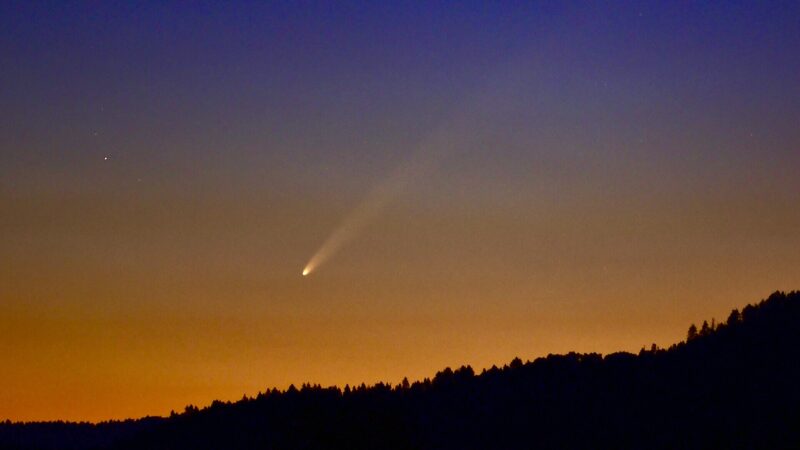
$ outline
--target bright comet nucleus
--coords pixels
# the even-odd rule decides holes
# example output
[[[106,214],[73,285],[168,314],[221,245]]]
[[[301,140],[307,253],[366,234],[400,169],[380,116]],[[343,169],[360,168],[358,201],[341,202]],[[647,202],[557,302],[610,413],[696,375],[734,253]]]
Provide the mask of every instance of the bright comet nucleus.
[[[310,273],[310,269],[309,268],[305,268],[302,272],[303,277],[304,276],[306,276]]]

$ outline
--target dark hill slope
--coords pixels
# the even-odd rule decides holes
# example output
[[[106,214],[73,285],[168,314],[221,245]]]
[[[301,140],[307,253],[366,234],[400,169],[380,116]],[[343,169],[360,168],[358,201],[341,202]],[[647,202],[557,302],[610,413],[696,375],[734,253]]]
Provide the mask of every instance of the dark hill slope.
[[[234,403],[217,402],[202,410],[190,407],[184,413],[167,419],[154,419],[97,425],[57,424],[13,424],[0,426],[0,446],[15,448],[61,448],[202,449],[242,448],[319,449],[610,448],[665,449],[694,448],[800,448],[800,292],[776,293],[757,305],[749,305],[740,313],[734,310],[725,323],[690,329],[688,342],[638,353],[551,355],[526,364],[515,358],[510,365],[475,375],[470,367],[439,372],[434,379],[396,387],[381,384],[348,390],[310,386],[283,392],[272,391]]]

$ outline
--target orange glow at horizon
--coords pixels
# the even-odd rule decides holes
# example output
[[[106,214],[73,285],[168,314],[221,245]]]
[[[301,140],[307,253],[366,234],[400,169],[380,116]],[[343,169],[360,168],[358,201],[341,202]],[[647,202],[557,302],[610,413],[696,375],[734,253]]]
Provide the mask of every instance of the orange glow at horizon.
[[[315,244],[302,236],[320,234],[342,213],[334,209],[314,233],[293,233],[296,225],[325,207],[324,203],[302,210],[288,201],[270,200],[277,210],[254,215],[249,205],[263,201],[236,193],[207,195],[201,203],[188,204],[177,196],[166,204],[142,197],[86,217],[65,215],[71,208],[83,209],[104,198],[101,192],[91,200],[42,192],[34,203],[4,200],[14,211],[6,225],[19,239],[3,241],[3,253],[14,257],[0,261],[2,357],[16,362],[0,372],[0,418],[16,420],[99,420],[167,414],[188,404],[205,405],[215,399],[234,400],[270,388],[306,382],[341,385],[428,378],[444,367],[470,364],[477,369],[508,363],[515,355],[528,360],[548,353],[634,351],[653,342],[665,346],[683,339],[689,323],[712,317],[722,318],[733,308],[761,299],[776,289],[791,289],[798,265],[795,213],[785,215],[781,224],[724,206],[704,215],[635,202],[629,208],[585,206],[587,213],[577,217],[566,209],[512,205],[483,206],[481,219],[461,202],[431,198],[427,206],[403,204],[391,209],[313,283],[304,283],[286,263],[303,256],[295,250]],[[84,230],[80,241],[54,237],[79,230]],[[759,246],[740,246],[743,234],[759,240]],[[202,218],[190,229],[185,214]],[[53,217],[61,217],[60,230],[51,227]],[[134,211],[138,222],[125,224]]]

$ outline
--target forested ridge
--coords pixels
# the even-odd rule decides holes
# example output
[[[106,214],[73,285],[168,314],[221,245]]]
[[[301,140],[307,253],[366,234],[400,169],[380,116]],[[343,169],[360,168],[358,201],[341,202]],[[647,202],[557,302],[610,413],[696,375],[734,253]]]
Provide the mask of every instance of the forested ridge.
[[[272,389],[233,403],[216,401],[203,409],[191,406],[169,417],[106,422],[98,424],[55,422],[27,423],[0,422],[0,448],[29,449],[244,449],[248,448],[317,449],[610,448],[618,449],[745,448],[800,448],[800,292],[777,292],[759,303],[731,312],[727,319],[707,321],[689,328],[686,340],[666,349],[644,348],[638,353],[548,355],[527,363],[517,358],[508,364],[476,373],[468,366],[440,371],[431,380],[339,388],[306,384],[283,391]]]

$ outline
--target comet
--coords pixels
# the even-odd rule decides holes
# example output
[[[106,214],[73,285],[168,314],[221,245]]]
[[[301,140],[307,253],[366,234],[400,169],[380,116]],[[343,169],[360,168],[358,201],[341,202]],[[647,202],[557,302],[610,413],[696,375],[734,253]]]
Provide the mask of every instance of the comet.
[[[480,91],[481,95],[472,97],[470,104],[462,104],[458,111],[422,139],[417,146],[404,161],[377,186],[345,217],[311,257],[302,271],[302,276],[306,277],[316,270],[358,236],[360,232],[376,219],[388,204],[420,181],[425,179],[438,170],[444,161],[457,150],[473,145],[477,139],[476,131],[485,129],[487,117],[498,118],[499,109],[503,109],[519,85],[523,80],[518,79],[513,66],[509,65],[504,69],[512,69],[497,73],[503,76],[494,79],[492,85]]]
[[[366,198],[351,211],[339,224],[310,259],[303,270],[301,275],[306,276],[310,274],[352,240],[379,215],[386,205],[405,191],[412,182],[424,178],[436,170],[442,160],[451,153],[455,142],[451,133],[439,133],[435,136],[430,137],[426,142],[380,184],[369,193]]]

